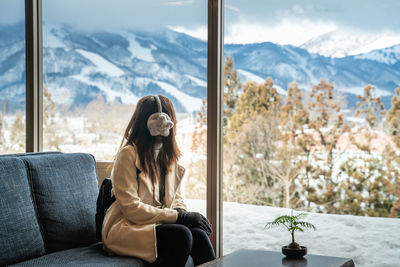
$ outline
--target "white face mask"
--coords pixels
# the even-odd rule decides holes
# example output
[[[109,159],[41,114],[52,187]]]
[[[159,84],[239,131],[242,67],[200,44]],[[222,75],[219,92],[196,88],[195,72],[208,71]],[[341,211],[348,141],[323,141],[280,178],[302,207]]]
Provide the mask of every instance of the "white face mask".
[[[169,134],[170,129],[174,126],[174,124],[171,120],[168,114],[162,112],[162,108],[160,99],[156,94],[154,97],[156,101],[158,110],[159,111],[149,116],[147,123],[147,126],[152,136],[168,136]]]

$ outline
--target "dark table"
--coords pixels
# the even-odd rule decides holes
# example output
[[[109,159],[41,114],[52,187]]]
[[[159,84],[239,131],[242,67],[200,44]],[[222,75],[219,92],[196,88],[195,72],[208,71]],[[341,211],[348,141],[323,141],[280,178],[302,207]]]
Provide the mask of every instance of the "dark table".
[[[258,250],[239,250],[232,253],[207,263],[203,264],[197,267],[269,267],[267,266],[276,267],[282,266],[287,267],[334,267],[355,267],[353,260],[345,258],[315,255],[307,255],[300,259],[287,259],[281,252],[277,252]]]

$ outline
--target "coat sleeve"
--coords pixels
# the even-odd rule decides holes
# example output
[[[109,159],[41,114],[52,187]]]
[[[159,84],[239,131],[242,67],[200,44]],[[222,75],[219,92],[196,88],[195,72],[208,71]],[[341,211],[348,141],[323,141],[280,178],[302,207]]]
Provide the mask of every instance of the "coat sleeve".
[[[187,206],[186,205],[183,201],[180,190],[180,187],[176,192],[175,197],[171,205],[171,208],[180,208],[186,210],[187,210]]]
[[[186,210],[187,210],[187,207],[183,200],[181,192],[181,183],[180,183],[175,193],[175,196],[172,202],[171,207],[172,208],[180,208]],[[176,174],[178,175],[180,180],[183,179],[184,173],[185,173],[185,169],[181,166],[177,164]]]
[[[136,153],[133,147],[127,146],[120,151],[115,161],[111,176],[112,178],[114,193],[118,204],[125,218],[135,224],[141,225],[159,223],[176,223],[178,212],[172,209],[166,208],[162,209],[143,203],[138,195],[138,186],[136,174]]]

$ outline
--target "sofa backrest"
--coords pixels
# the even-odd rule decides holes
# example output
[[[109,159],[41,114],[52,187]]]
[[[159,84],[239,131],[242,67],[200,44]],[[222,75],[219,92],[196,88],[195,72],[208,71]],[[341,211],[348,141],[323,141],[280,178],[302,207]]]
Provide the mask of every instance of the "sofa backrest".
[[[98,193],[98,187],[95,160],[90,154],[78,153],[69,153],[67,154],[54,154],[32,155],[21,156],[20,158],[25,162],[32,189],[33,199],[36,207],[44,241],[46,252],[52,252],[76,247],[85,246],[96,242],[95,227],[95,221],[96,201]]]
[[[40,256],[45,254],[45,248],[33,202],[26,169],[23,161],[19,158],[9,156],[5,157],[0,157],[0,266],[8,265],[20,261]]]
[[[9,157],[16,157],[33,156],[41,156],[47,154],[60,154],[63,152],[53,151],[49,151],[47,152],[30,152],[24,153],[6,154],[2,154],[1,153],[0,158]]]

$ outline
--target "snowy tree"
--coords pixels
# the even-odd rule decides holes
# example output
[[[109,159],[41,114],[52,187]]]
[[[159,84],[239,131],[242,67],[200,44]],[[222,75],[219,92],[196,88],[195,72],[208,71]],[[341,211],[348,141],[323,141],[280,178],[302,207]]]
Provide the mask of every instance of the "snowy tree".
[[[43,87],[43,147],[47,150],[55,150],[60,151],[60,146],[63,142],[63,138],[61,136],[61,132],[66,128],[56,122],[56,113],[57,107],[55,103],[52,98],[52,94],[48,91],[46,87]]]
[[[384,168],[384,160],[386,155],[376,155],[373,151],[371,144],[373,140],[379,138],[374,131],[381,126],[381,122],[385,110],[380,98],[376,96],[374,85],[366,85],[363,94],[358,96],[357,108],[355,117],[364,119],[364,124],[359,127],[354,127],[350,137],[351,142],[356,146],[359,151],[358,155],[352,156],[345,162],[341,164],[340,169],[342,176],[342,181],[340,186],[342,199],[339,209],[342,213],[358,215],[379,216],[388,217],[392,204],[392,197],[389,193],[388,186],[387,172]]]
[[[355,116],[364,118],[369,128],[372,129],[378,126],[382,120],[382,116],[385,114],[385,110],[384,105],[381,101],[381,97],[376,95],[375,89],[377,88],[370,84],[364,87],[363,95],[358,95],[359,102],[357,102],[358,110],[357,108]]]
[[[274,85],[272,79],[268,78],[262,85],[254,82],[247,82],[243,88],[243,93],[240,94],[234,111],[228,124],[224,148],[224,189],[228,198],[232,201],[239,201],[247,203],[276,205],[277,206],[289,205],[292,195],[287,189],[292,185],[293,175],[288,168],[288,173],[283,173],[282,162],[274,160],[278,153],[276,147],[279,135],[279,111],[281,107],[281,97]]]
[[[303,130],[304,126],[307,125],[309,118],[309,114],[303,103],[303,96],[301,91],[296,82],[292,82],[288,87],[287,94],[285,99],[285,103],[282,107],[280,114],[280,124],[282,128],[283,136],[282,135],[283,140],[290,139],[291,144],[294,145],[297,143],[297,140]]]
[[[284,168],[288,174],[292,174],[290,179],[288,175],[285,182],[287,185],[289,180],[291,185],[290,193],[291,197],[290,198],[292,208],[299,207],[304,205],[301,195],[307,194],[309,185],[309,177],[306,176],[306,171],[308,162],[307,158],[310,154],[310,151],[306,151],[303,146],[305,141],[312,141],[311,139],[307,139],[304,130],[309,121],[309,113],[304,105],[303,94],[296,82],[292,82],[288,87],[285,102],[280,111],[280,138],[279,136],[280,144],[278,158],[283,164],[282,168]],[[286,185],[285,190],[289,189]],[[288,191],[285,195],[289,195]]]
[[[196,156],[192,158],[190,165],[188,176],[189,178],[186,184],[186,191],[192,195],[204,197],[205,196],[206,172],[207,134],[207,100],[203,98],[202,108],[196,115],[195,128],[192,137],[192,141],[191,150]],[[226,128],[235,109],[241,88],[240,78],[234,66],[234,62],[232,56],[225,57],[224,70],[224,132],[230,131]]]
[[[399,153],[400,145],[400,84],[395,90],[395,94],[393,95],[391,103],[391,107],[386,114],[386,126],[392,139],[396,146],[397,147],[388,147],[384,150],[386,151],[385,156],[386,161],[385,164],[387,171],[387,180],[389,193],[393,195],[393,204],[390,211],[390,217],[395,217],[400,218],[400,157]]]
[[[300,143],[303,149],[307,154],[307,158],[306,171],[310,186],[307,187],[307,200],[316,204],[320,210],[328,213],[335,212],[339,199],[338,184],[333,171],[335,162],[341,156],[337,153],[337,147],[340,137],[349,131],[349,127],[344,121],[344,117],[339,104],[340,99],[338,97],[337,90],[333,83],[326,82],[325,80],[321,80],[317,85],[314,85],[310,94],[310,101],[308,105],[309,116],[309,120],[307,125],[308,131],[303,131]]]
[[[388,111],[386,115],[386,125],[388,129],[389,133],[392,137],[393,141],[394,141],[398,148],[400,148],[400,84],[395,90],[395,94],[393,95],[391,103],[391,107]]]
[[[202,106],[200,111],[198,111],[196,116],[195,123],[195,127],[192,136],[192,142],[191,149],[192,151],[196,151],[205,155],[206,154],[207,144],[207,100],[205,97],[202,101]]]
[[[192,136],[191,152],[193,155],[190,160],[185,188],[186,194],[193,198],[205,199],[206,193],[207,162],[206,158],[207,152],[207,100],[206,98],[202,100],[202,106],[201,110],[197,112],[195,123],[195,127]]]
[[[225,59],[224,68],[224,106],[225,104],[224,111],[224,125],[226,125],[229,119],[232,115],[235,109],[237,100],[239,96],[239,93],[242,87],[240,79],[236,70],[234,67],[234,62],[232,56],[228,55]]]
[[[25,141],[26,143],[25,136],[25,126],[23,112],[19,110],[16,114],[13,124],[12,123],[10,138],[11,144],[13,148],[12,149],[19,152],[24,151],[25,147]]]
[[[276,88],[271,78],[267,78],[263,84],[259,84],[255,82],[248,82],[244,85],[243,92],[239,97],[236,106],[236,108],[230,119],[229,125],[226,136],[228,139],[232,139],[241,132],[243,124],[248,120],[257,115],[271,115],[276,118],[278,115],[282,99]]]
[[[4,134],[5,130],[6,127],[4,117],[3,119],[3,114],[0,114],[0,146],[2,153],[6,152],[6,142]]]

